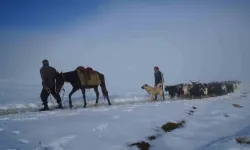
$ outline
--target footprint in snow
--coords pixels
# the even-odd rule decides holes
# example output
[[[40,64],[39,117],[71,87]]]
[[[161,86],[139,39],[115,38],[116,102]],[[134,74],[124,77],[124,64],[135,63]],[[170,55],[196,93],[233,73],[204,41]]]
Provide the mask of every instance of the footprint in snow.
[[[103,130],[107,128],[108,124],[109,123],[104,123],[106,124],[102,124],[100,125],[95,129],[92,130],[94,131],[98,130],[102,132]]]
[[[119,119],[121,117],[119,116],[113,116],[112,119]]]
[[[0,121],[3,121],[10,120],[10,119],[6,117],[4,118],[0,118]]]
[[[92,111],[96,112],[105,111],[109,111],[111,109],[107,108],[102,108],[98,109],[93,109]]]
[[[23,144],[26,144],[31,143],[27,140],[23,139],[19,139],[18,141]]]
[[[34,120],[39,120],[39,118],[37,117],[30,117],[26,118],[16,118],[11,120],[17,121],[21,121]]]
[[[48,111],[46,112],[47,111],[43,112],[44,114],[49,115],[53,115],[59,113],[55,111]]]
[[[122,111],[126,112],[130,112],[134,110],[131,108],[129,108]]]
[[[78,136],[76,135],[70,135],[65,137],[64,137],[54,141],[54,142],[51,143],[47,145],[42,145],[41,141],[40,143],[39,141],[40,147],[35,150],[58,150],[71,149],[67,146],[69,146],[69,142]]]
[[[219,115],[223,113],[219,110],[213,110],[213,112],[212,110],[210,114],[213,115]]]
[[[67,113],[63,114],[56,114],[56,116],[67,116],[78,115],[78,113]]]
[[[12,131],[13,134],[18,135],[20,134],[20,131]]]
[[[150,105],[148,106],[155,107],[160,106],[160,103],[158,102],[154,102],[156,103]]]
[[[228,150],[241,150],[238,148],[231,148]]]
[[[189,107],[193,106],[191,104],[185,103],[184,104],[185,106]]]

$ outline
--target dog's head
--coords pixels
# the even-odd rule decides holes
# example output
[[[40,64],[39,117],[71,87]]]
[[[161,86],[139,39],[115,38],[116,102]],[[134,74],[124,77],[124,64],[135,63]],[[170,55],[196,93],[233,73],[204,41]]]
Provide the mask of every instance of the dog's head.
[[[147,83],[146,85],[145,83],[142,87],[141,85],[141,89],[146,89],[146,87],[148,87]]]

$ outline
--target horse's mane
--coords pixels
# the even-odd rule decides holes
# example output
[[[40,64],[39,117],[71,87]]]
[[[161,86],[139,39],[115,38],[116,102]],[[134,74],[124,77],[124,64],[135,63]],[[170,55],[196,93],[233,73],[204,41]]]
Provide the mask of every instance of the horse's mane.
[[[74,83],[75,77],[77,74],[76,70],[72,70],[74,71],[62,72],[61,72],[64,77],[68,82],[72,82],[73,81]]]
[[[74,71],[63,72],[63,75],[68,75],[72,74],[76,72],[76,70],[72,70]]]

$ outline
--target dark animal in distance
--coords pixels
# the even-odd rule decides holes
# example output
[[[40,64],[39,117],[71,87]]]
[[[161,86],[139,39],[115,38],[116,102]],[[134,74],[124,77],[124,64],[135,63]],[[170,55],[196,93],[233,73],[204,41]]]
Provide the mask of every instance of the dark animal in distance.
[[[190,81],[192,82],[188,84],[187,83],[183,83],[174,85],[169,85],[165,86],[165,91],[169,93],[170,98],[175,98],[173,97],[182,98],[194,99],[198,98],[200,99],[205,97],[209,97],[220,96],[225,95],[229,93],[233,93],[236,89],[238,89],[241,82],[236,80],[234,81],[230,81],[212,82],[206,83],[194,82]]]
[[[168,92],[169,92],[170,98],[174,98],[176,95],[179,99],[180,95],[179,88],[177,85],[174,85],[170,86],[165,86],[165,91]]]

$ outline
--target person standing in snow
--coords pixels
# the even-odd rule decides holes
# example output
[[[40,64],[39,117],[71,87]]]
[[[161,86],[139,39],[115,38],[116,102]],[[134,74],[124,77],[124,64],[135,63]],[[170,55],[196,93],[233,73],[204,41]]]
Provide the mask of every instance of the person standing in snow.
[[[58,108],[63,108],[61,101],[61,98],[59,94],[55,90],[55,82],[56,74],[58,73],[54,67],[49,66],[49,61],[46,59],[42,61],[43,66],[42,66],[40,70],[40,74],[42,79],[42,84],[43,88],[41,92],[40,97],[43,103],[44,107],[45,108],[40,109],[40,111],[44,111],[49,110],[48,105],[48,98],[51,93],[56,100],[58,104]]]
[[[154,87],[160,86],[161,85],[163,92],[163,100],[165,100],[164,92],[163,87],[164,80],[163,75],[163,74],[159,69],[159,67],[155,66],[154,69],[154,74],[155,82],[155,86]],[[157,95],[155,95],[155,99],[157,99]]]

